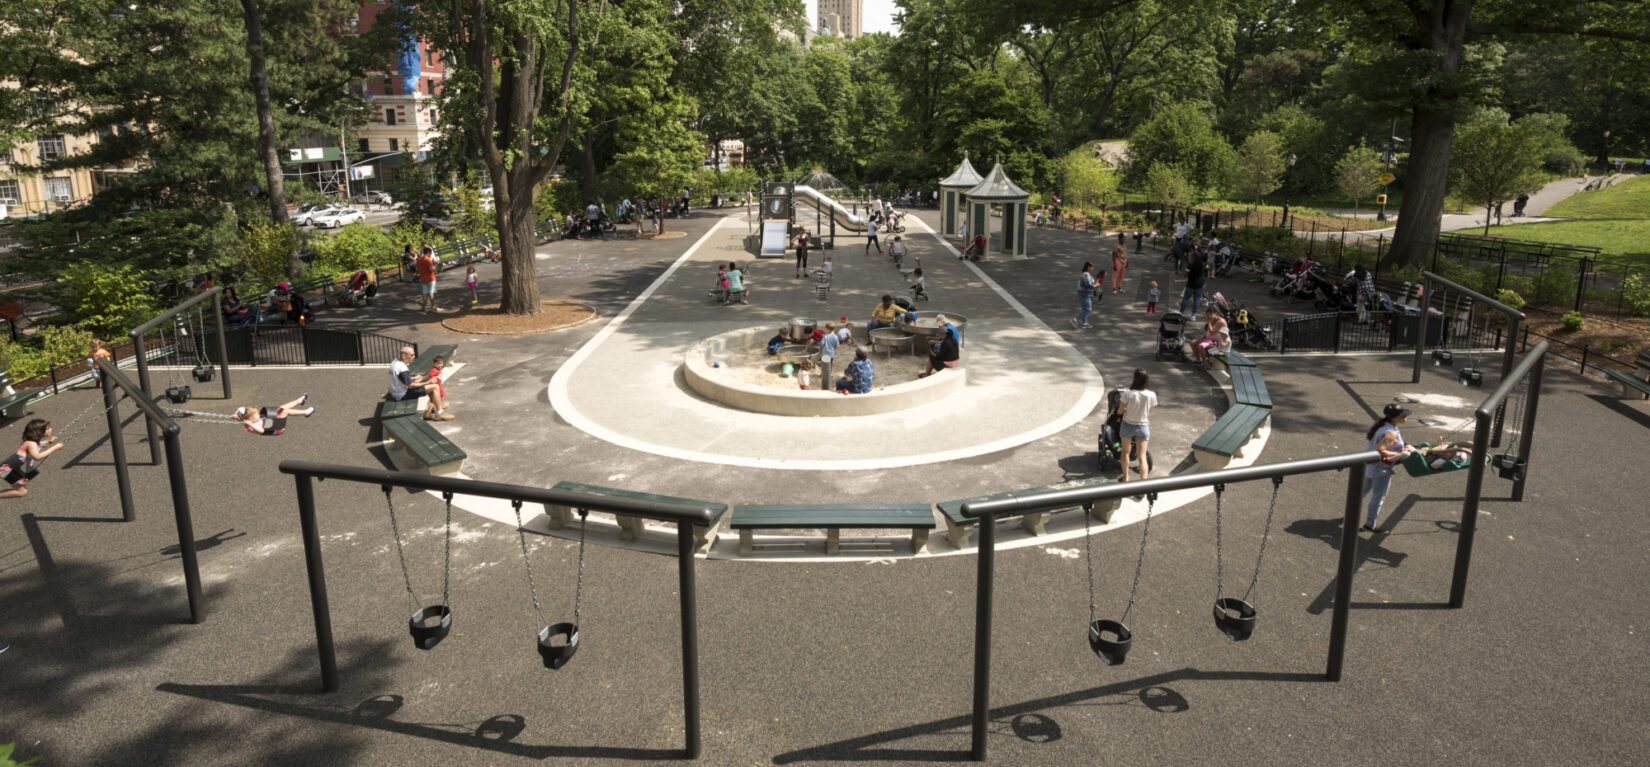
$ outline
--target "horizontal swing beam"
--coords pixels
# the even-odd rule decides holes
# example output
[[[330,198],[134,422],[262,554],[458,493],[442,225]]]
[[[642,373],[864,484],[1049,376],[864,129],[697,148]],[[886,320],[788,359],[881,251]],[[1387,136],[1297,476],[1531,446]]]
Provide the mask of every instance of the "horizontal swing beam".
[[[698,656],[694,525],[710,525],[711,511],[703,507],[638,499],[615,498],[535,487],[291,460],[279,463],[280,472],[295,476],[301,527],[321,671],[323,691],[330,692],[340,689],[314,495],[315,479],[336,479],[350,482],[518,501],[562,505],[581,509],[633,515],[674,523],[677,529],[678,591],[681,619],[684,728],[684,757],[697,760],[702,750]]]
[[[1212,472],[1201,472],[1126,483],[1113,483],[1095,487],[1053,491],[1001,499],[962,504],[961,511],[964,516],[980,518],[1006,514],[1019,514],[1080,506],[1123,497],[1234,483],[1362,466],[1380,459],[1376,450],[1356,453],[1221,470]]]
[[[149,373],[148,356],[144,347],[144,336],[152,329],[188,310],[207,301],[212,301],[214,307],[223,290],[222,286],[215,286],[192,297],[127,333],[135,346],[139,383],[145,400],[152,400],[154,395]],[[222,312],[213,312],[224,395],[227,401],[232,395]],[[155,425],[152,420],[147,427],[149,440],[151,444],[151,460],[157,464],[162,460],[155,430]],[[174,360],[181,351],[174,335]],[[204,333],[205,314],[202,310],[202,328]],[[198,338],[194,341],[197,345],[202,342]]]

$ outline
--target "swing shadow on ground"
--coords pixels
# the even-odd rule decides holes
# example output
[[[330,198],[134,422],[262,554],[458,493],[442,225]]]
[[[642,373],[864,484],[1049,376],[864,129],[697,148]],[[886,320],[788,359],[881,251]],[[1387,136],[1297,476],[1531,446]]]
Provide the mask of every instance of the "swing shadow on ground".
[[[1085,706],[1142,706],[1156,713],[1174,714],[1188,711],[1192,704],[1169,684],[1182,681],[1327,682],[1324,674],[1299,672],[1211,671],[1187,668],[990,709],[988,733],[993,736],[1008,733],[1027,743],[1044,744],[1060,740],[1062,731],[1057,719],[1045,712],[1051,709]],[[957,750],[887,747],[903,740],[927,736],[941,736],[968,739],[972,720],[970,715],[959,715],[783,753],[771,757],[774,765],[826,761],[920,761],[937,762],[969,760],[968,749]],[[1133,692],[1132,700],[1100,701],[1104,697],[1124,695]]]
[[[311,678],[316,674],[314,651],[308,648],[293,649],[281,665],[263,676],[266,682],[230,685],[163,683],[154,688],[160,692],[313,721],[361,728],[531,759],[570,758],[629,760],[633,761],[679,759],[684,755],[680,749],[655,749],[614,746],[542,745],[513,742],[528,727],[528,720],[520,714],[503,713],[475,722],[408,722],[390,718],[405,704],[403,695],[380,692],[357,698],[365,692],[385,687],[385,671],[392,656],[388,639],[362,642],[340,648],[340,675],[346,690],[335,693],[321,693],[314,682],[294,684],[288,680]],[[339,763],[346,761],[329,754],[328,762]]]

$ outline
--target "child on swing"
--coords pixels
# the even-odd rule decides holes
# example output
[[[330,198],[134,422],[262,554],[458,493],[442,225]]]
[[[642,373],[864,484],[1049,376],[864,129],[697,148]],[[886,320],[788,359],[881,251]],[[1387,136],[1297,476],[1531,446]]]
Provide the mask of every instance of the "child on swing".
[[[1423,448],[1417,451],[1426,456],[1428,466],[1434,471],[1465,468],[1471,465],[1471,446],[1467,444],[1451,443],[1446,443],[1444,436],[1439,436],[1437,446]]]
[[[27,495],[27,483],[38,474],[37,464],[64,446],[52,435],[52,428],[48,421],[36,418],[30,421],[24,429],[22,442],[15,452],[0,464],[0,478],[9,483],[10,487],[0,493],[0,498],[21,498]]]
[[[260,406],[238,407],[233,416],[253,435],[278,436],[285,432],[287,418],[294,415],[312,416],[316,409],[312,406],[304,410],[299,410],[307,401],[307,392],[300,398],[276,407]]]

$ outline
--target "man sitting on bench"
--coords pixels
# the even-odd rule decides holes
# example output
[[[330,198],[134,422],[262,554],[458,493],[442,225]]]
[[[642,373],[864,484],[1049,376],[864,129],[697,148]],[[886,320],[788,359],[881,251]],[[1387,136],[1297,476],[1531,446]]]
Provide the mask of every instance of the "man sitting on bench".
[[[446,404],[438,386],[429,386],[433,382],[425,376],[412,374],[408,364],[414,360],[416,353],[412,347],[403,346],[400,350],[398,359],[390,364],[390,372],[389,399],[398,401],[415,400],[423,396],[428,396],[430,401],[424,416],[427,420],[453,420],[454,416],[446,411]]]

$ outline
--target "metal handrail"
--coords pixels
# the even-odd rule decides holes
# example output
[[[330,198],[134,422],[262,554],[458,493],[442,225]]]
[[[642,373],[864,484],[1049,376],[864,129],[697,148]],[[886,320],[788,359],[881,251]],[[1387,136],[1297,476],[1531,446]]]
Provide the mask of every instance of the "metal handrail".
[[[704,506],[640,499],[621,498],[511,484],[437,476],[420,473],[343,466],[305,461],[287,460],[280,463],[278,469],[285,474],[433,491],[517,501],[558,505],[574,508],[644,517],[666,522],[677,522],[708,526],[711,520],[711,510]]]

